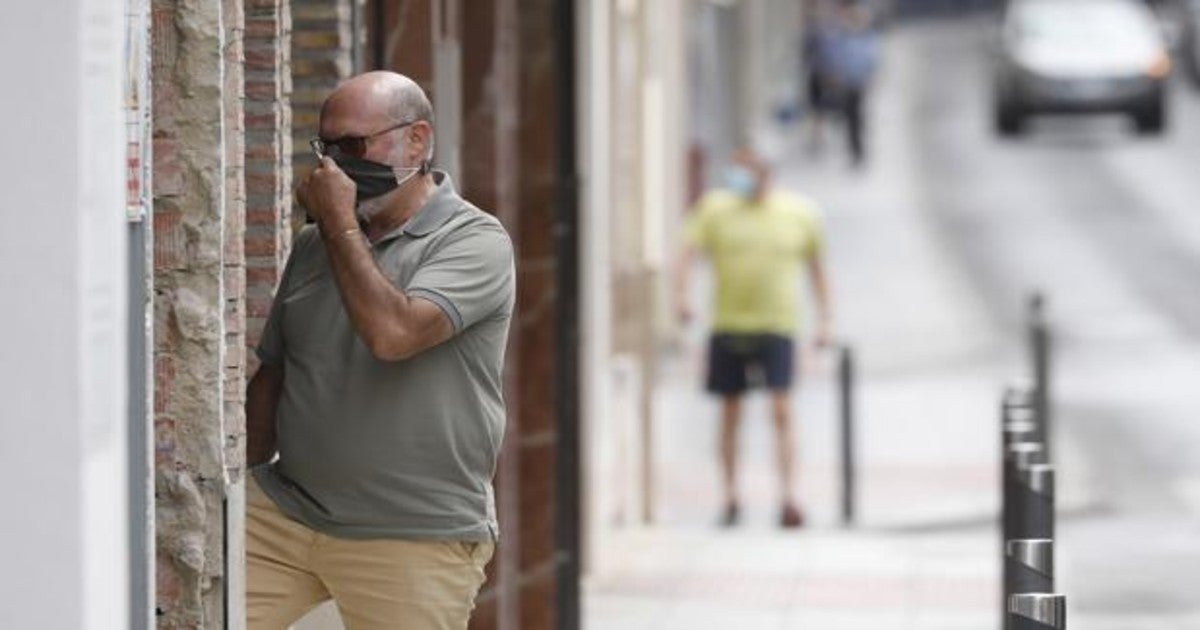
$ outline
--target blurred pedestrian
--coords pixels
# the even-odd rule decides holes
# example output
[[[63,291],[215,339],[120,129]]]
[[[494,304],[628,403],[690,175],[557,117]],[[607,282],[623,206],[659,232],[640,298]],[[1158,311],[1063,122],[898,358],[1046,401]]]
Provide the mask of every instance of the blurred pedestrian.
[[[707,389],[721,398],[722,410],[720,453],[725,501],[720,523],[729,526],[739,522],[740,512],[737,483],[737,436],[744,394],[753,386],[765,386],[770,393],[777,440],[776,453],[780,483],[780,525],[791,528],[803,525],[805,518],[794,487],[795,449],[791,418],[791,392],[794,379],[795,340],[800,328],[799,296],[806,271],[811,282],[818,316],[814,337],[818,346],[827,347],[831,340],[830,298],[823,262],[824,237],[820,218],[813,204],[804,199],[772,187],[770,166],[750,148],[737,151],[725,176],[725,186],[706,194],[697,204],[687,225],[686,245],[677,269],[676,298],[680,316],[685,322],[693,317],[689,297],[691,269],[700,252],[711,260],[715,275],[715,313],[709,345]]]
[[[830,98],[832,40],[835,23],[828,7],[828,0],[806,0],[804,7],[804,32],[801,55],[805,81],[808,106],[809,132],[809,147],[812,152],[819,153],[824,149],[825,120],[830,111],[836,109],[835,104]]]
[[[492,480],[505,422],[501,368],[514,301],[513,253],[509,237],[497,220],[460,197],[447,174],[430,168],[434,137],[431,105],[421,88],[409,78],[390,72],[370,72],[345,81],[323,102],[318,139],[312,143],[320,162],[299,184],[295,197],[315,221],[298,234],[256,353],[262,364],[247,388],[247,462],[254,467],[247,491],[247,613],[249,630],[284,629],[323,600],[334,599],[347,627],[359,630],[465,630],[498,535]]]
[[[828,35],[827,52],[828,75],[826,85],[832,99],[836,100],[842,112],[846,128],[848,145],[853,166],[861,166],[866,159],[864,108],[868,90],[879,61],[879,43],[870,12],[857,0],[840,0],[836,22]]]

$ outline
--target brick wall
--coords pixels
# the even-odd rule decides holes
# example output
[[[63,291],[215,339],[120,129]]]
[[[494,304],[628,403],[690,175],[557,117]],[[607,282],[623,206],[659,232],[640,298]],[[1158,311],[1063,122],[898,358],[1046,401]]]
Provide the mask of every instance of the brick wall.
[[[340,81],[350,76],[352,69],[352,50],[354,43],[351,28],[351,0],[291,0],[291,68],[292,88],[291,101],[293,134],[292,145],[293,175],[297,176],[311,168],[316,162],[307,142],[317,135],[320,104]],[[303,210],[295,209],[294,222],[303,221]]]
[[[289,14],[288,0],[152,0],[151,56],[153,141],[153,334],[157,617],[159,628],[224,628],[226,606],[240,610],[235,601],[226,603],[224,588],[236,575],[226,575],[225,549],[240,550],[239,540],[226,540],[224,504],[227,483],[239,481],[244,471],[244,384],[248,370],[248,344],[256,344],[290,239],[291,148]],[[240,532],[240,523],[232,522],[229,531]]]
[[[244,243],[246,262],[246,321],[247,375],[252,375],[258,364],[252,349],[257,346],[290,245],[292,124],[290,104],[291,82],[291,26],[289,3],[285,0],[246,0],[245,33],[245,143],[246,227]]]
[[[203,0],[153,0],[151,7],[151,69],[153,96],[153,216],[155,444],[155,485],[157,610],[159,628],[217,628],[223,625],[224,536],[222,519],[226,455],[225,448],[223,383],[227,340],[225,286],[226,267],[225,216],[227,191],[236,199],[236,166],[229,170],[228,156],[223,150],[226,103],[235,108],[240,89],[227,94],[222,78],[227,59],[226,30],[236,38],[237,22],[222,23],[221,5]]]

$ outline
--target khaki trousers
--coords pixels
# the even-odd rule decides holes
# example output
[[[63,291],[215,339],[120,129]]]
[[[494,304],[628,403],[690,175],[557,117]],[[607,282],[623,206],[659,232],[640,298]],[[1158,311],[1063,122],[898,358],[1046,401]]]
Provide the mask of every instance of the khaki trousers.
[[[247,482],[246,544],[247,548],[247,630],[284,630],[321,602],[334,599],[347,630],[465,630],[479,589],[485,580],[484,568],[493,554],[494,543],[445,541],[375,540],[344,540],[321,534],[284,515],[251,477]]]

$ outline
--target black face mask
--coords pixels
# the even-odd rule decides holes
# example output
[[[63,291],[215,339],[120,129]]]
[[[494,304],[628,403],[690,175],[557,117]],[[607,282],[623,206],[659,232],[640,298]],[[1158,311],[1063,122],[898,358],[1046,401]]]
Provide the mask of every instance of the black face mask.
[[[356,184],[356,204],[386,194],[400,187],[392,166],[348,155],[340,155],[332,159],[337,165]]]

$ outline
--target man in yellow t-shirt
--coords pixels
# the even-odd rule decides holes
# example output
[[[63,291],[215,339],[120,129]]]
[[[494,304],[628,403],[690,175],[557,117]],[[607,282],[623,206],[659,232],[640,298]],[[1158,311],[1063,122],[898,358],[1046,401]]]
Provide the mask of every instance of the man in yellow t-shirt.
[[[688,321],[692,315],[688,293],[691,269],[698,253],[710,258],[715,274],[715,315],[709,344],[707,389],[722,398],[721,460],[726,500],[721,522],[728,527],[737,523],[740,515],[736,481],[737,435],[743,394],[753,385],[765,385],[770,392],[777,437],[776,454],[779,466],[781,498],[780,524],[784,527],[800,527],[805,519],[794,489],[795,448],[790,415],[790,392],[793,379],[794,338],[800,333],[800,291],[805,272],[810,279],[818,318],[814,336],[818,346],[827,346],[831,340],[829,290],[823,266],[824,239],[819,213],[807,200],[770,187],[770,167],[750,149],[740,149],[725,175],[725,187],[707,193],[697,204],[686,226],[686,246],[677,271],[677,302],[681,318]]]

